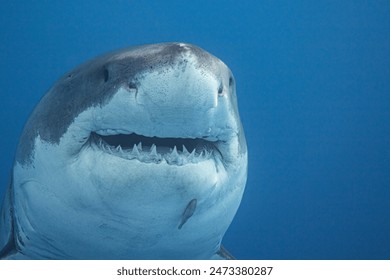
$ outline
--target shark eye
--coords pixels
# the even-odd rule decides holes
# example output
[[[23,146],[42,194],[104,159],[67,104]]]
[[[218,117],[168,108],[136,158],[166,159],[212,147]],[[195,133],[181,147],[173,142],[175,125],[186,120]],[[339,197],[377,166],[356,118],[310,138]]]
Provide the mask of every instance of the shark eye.
[[[233,78],[231,76],[229,79],[229,87],[232,87],[234,82]]]
[[[104,82],[107,82],[109,78],[109,72],[107,68],[104,68],[103,73]]]

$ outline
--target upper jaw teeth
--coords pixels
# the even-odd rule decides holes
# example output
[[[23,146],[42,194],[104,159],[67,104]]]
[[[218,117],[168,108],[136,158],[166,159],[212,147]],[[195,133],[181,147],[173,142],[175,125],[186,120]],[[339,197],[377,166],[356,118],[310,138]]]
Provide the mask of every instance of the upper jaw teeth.
[[[213,156],[213,151],[206,148],[200,149],[193,149],[191,153],[187,149],[183,144],[180,151],[175,145],[173,148],[163,147],[158,147],[154,144],[150,147],[143,147],[142,143],[134,144],[132,148],[123,148],[119,145],[115,147],[109,145],[101,139],[99,139],[98,146],[104,151],[110,154],[129,160],[136,159],[142,162],[149,163],[160,163],[164,161],[171,165],[177,165],[181,166],[190,163],[197,163],[209,159]]]

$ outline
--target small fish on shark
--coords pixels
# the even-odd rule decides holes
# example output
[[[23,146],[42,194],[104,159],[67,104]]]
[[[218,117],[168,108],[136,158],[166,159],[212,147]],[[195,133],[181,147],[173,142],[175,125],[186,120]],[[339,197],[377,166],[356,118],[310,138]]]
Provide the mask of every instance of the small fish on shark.
[[[180,223],[178,227],[178,229],[181,229],[182,227],[187,221],[194,213],[196,208],[197,203],[197,199],[192,199],[187,205],[185,210],[184,211],[182,215],[182,218]]]

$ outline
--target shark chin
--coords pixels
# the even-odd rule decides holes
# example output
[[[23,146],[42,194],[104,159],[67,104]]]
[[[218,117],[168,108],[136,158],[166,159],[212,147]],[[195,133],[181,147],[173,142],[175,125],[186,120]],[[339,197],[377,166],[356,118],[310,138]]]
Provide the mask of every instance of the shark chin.
[[[39,102],[24,127],[17,150],[10,183],[3,203],[0,224],[0,257],[4,259],[232,259],[232,255],[221,245],[222,239],[234,217],[242,199],[247,177],[247,146],[238,111],[235,82],[232,72],[222,61],[200,48],[190,44],[178,43],[164,43],[133,47],[105,54],[83,64],[61,77]]]

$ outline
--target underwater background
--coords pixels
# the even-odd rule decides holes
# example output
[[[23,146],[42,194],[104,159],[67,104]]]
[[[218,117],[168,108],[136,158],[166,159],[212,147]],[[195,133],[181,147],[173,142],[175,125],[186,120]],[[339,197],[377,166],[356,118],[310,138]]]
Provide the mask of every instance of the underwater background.
[[[61,75],[85,61],[105,52],[133,45],[174,41],[194,43],[223,60],[231,69],[236,78],[238,101],[249,149],[249,170],[247,186],[240,208],[223,241],[224,246],[238,259],[390,259],[390,1],[339,0],[335,1],[289,1],[285,0],[253,1],[168,0],[162,1],[86,1],[22,1],[0,0],[0,81],[1,85],[0,120],[0,197],[7,186],[19,135],[30,113],[43,95]]]

